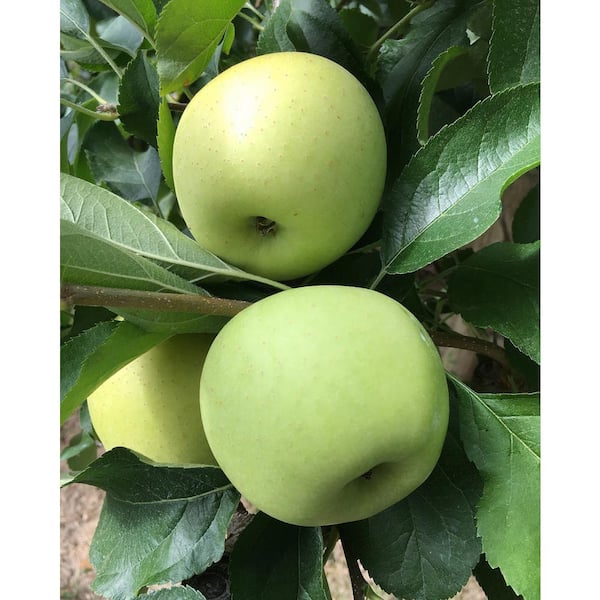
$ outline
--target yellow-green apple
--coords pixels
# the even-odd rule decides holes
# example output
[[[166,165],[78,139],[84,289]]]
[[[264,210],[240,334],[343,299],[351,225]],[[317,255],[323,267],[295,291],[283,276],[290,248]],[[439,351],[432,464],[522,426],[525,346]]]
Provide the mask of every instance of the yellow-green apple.
[[[449,409],[448,391],[445,373],[437,349],[418,320],[398,302],[378,292],[362,288],[326,285],[292,288],[260,300],[233,317],[218,334],[206,358],[200,386],[200,404],[207,440],[221,468],[245,498],[266,514],[285,522],[306,526],[334,524],[367,518],[404,498],[424,482],[438,461],[447,430]]]
[[[106,450],[118,446],[126,447],[158,463],[167,464],[217,464],[205,438],[198,401],[199,381],[205,358],[214,336],[206,334],[183,334],[172,337],[152,348],[125,366],[100,385],[87,399],[92,425]]]
[[[371,222],[378,208],[386,174],[386,141],[380,116],[370,95],[357,79],[337,63],[317,55],[297,52],[281,52],[254,57],[227,69],[212,80],[193,97],[178,123],[173,148],[173,174],[175,189],[184,220],[199,244],[230,263],[255,274],[277,280],[289,280],[317,271],[341,256],[358,241]]]

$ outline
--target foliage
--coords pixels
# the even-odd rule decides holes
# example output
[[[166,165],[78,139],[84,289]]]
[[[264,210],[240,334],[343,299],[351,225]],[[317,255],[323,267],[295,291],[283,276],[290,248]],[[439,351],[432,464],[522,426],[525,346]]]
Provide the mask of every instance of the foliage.
[[[264,0],[251,3],[240,0],[60,0],[61,124],[61,420],[79,411],[84,427],[63,456],[76,471],[62,483],[96,485],[108,492],[89,556],[97,575],[93,588],[108,598],[202,599],[189,582],[219,560],[229,564],[233,598],[330,598],[322,568],[333,539],[341,538],[356,585],[358,559],[380,587],[400,598],[436,600],[453,596],[475,570],[491,600],[521,596],[527,600],[539,599],[540,400],[539,395],[539,190],[535,186],[516,212],[505,241],[483,247],[470,245],[503,216],[502,194],[511,183],[540,164],[539,57],[539,0],[431,0],[416,3],[387,0]],[[442,456],[430,479],[406,499],[370,519],[333,528],[297,528],[257,514],[231,549],[225,542],[239,508],[239,495],[217,467],[187,468],[150,465],[122,448],[95,458],[92,431],[85,414],[86,396],[119,368],[165,338],[181,332],[217,332],[236,310],[231,303],[249,303],[285,288],[315,283],[342,283],[375,288],[401,301],[423,322],[439,346],[467,347],[478,353],[480,366],[493,364],[498,374],[491,383],[476,377],[463,381],[450,372],[452,422]],[[199,246],[190,236],[179,211],[172,178],[171,150],[180,114],[193,94],[220,72],[254,55],[291,50],[319,53],[343,65],[364,84],[380,110],[388,142],[388,178],[381,209],[369,230],[352,251],[319,273],[294,282],[273,282],[231,266]],[[450,326],[452,315],[461,315],[473,335],[459,335]],[[146,587],[167,582],[185,585],[153,592]]]

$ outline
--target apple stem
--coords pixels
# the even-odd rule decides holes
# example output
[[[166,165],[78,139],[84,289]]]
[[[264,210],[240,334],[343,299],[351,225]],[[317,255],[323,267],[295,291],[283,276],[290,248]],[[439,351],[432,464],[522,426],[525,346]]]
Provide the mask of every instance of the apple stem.
[[[491,358],[499,363],[506,369],[510,370],[510,364],[506,356],[504,349],[496,344],[485,340],[469,336],[465,336],[454,332],[430,331],[429,334],[436,346],[458,348],[474,352]]]

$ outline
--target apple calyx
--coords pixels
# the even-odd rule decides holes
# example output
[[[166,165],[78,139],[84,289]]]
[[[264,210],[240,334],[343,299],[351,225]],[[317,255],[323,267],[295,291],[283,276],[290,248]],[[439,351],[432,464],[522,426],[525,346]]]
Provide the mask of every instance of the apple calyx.
[[[257,216],[255,220],[255,226],[257,231],[261,236],[274,235],[276,230],[277,223],[269,218],[261,216]]]

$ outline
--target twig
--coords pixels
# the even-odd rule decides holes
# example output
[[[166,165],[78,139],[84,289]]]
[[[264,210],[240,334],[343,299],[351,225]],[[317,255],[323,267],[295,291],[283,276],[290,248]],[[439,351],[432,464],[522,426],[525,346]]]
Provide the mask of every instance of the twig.
[[[510,365],[506,356],[504,349],[497,345],[488,341],[452,332],[433,331],[429,334],[436,346],[458,348],[478,353],[493,359],[507,369],[509,369]]]
[[[125,289],[66,284],[61,287],[61,300],[68,306],[82,305],[87,306],[97,306],[184,312],[206,314],[220,316],[234,316],[252,303],[244,301],[202,295],[144,291]]]

